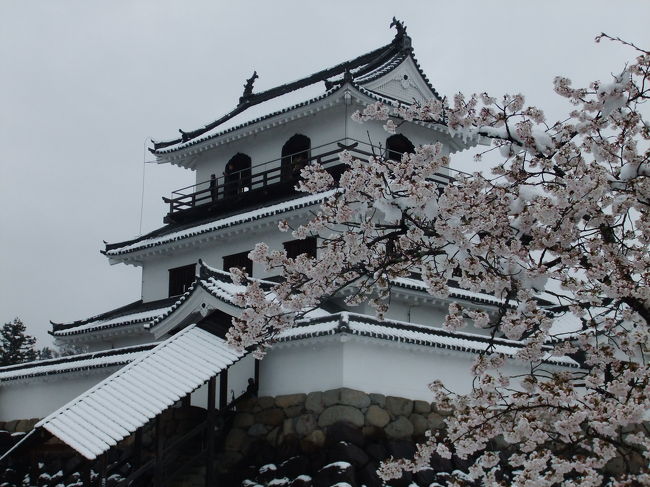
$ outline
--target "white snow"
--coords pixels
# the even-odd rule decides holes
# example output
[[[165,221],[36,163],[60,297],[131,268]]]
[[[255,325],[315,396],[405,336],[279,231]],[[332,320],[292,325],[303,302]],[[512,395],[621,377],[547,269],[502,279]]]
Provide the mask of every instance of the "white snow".
[[[118,441],[124,438],[210,378],[231,365],[244,355],[231,350],[222,339],[191,325],[116,372],[89,390],[39,422],[36,426],[45,428],[87,458],[92,460],[107,450]],[[160,370],[160,363],[165,363],[165,371]],[[175,380],[169,380],[169,376],[173,376]]]
[[[325,192],[294,199],[277,204],[261,208],[193,227],[188,229],[175,232],[162,236],[149,238],[126,246],[107,251],[106,255],[110,257],[118,256],[132,252],[156,246],[170,243],[207,233],[235,225],[256,220],[302,207],[318,204],[333,194],[335,190],[331,190]]]

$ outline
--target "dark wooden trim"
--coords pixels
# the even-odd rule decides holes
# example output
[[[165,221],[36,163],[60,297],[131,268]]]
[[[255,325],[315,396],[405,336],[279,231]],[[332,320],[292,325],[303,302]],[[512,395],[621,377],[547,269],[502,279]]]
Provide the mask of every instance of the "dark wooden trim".
[[[164,484],[164,473],[163,469],[164,463],[164,433],[162,430],[163,425],[162,422],[162,415],[160,414],[156,416],[155,425],[155,443],[156,447],[155,452],[155,461],[154,484],[155,487],[162,487]]]
[[[219,409],[223,411],[227,408],[228,402],[228,369],[224,369],[219,374],[220,381],[219,396]]]
[[[205,485],[207,487],[212,487],[214,480],[214,459],[215,437],[216,417],[215,412],[216,380],[216,376],[209,378],[208,385],[207,432],[206,472]]]

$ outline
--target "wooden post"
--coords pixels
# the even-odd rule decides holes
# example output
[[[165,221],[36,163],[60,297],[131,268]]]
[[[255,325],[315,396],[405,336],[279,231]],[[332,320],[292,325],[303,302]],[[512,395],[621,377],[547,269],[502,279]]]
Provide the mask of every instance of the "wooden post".
[[[156,457],[154,475],[154,487],[162,487],[164,480],[164,468],[163,470],[164,463],[163,459],[164,453],[163,446],[164,448],[163,426],[162,415],[160,413],[156,418],[155,431]]]
[[[254,366],[254,379],[256,388],[258,393],[259,393],[260,370],[260,361],[259,359],[255,359]]]
[[[133,459],[135,470],[141,464],[142,452],[142,445],[143,427],[139,427],[134,434],[135,435],[134,440],[134,448]]]
[[[100,456],[97,463],[98,467],[98,486],[103,487],[107,486],[106,485],[107,458],[108,452],[106,452]]]
[[[191,393],[189,393],[181,399],[181,403],[183,408],[189,408],[191,405]]]
[[[228,404],[228,370],[226,369],[221,371],[219,375],[220,379],[220,387],[219,408],[221,410],[225,410]]]
[[[214,462],[213,462],[215,443],[215,429],[216,423],[215,419],[216,387],[216,376],[214,376],[209,379],[208,386],[208,405],[206,423],[207,430],[206,473],[205,483],[206,487],[211,487],[214,483]]]

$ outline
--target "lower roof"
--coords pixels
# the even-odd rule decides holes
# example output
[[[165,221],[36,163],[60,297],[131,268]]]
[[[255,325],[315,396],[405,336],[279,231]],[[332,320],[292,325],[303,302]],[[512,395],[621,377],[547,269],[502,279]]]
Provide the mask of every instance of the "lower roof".
[[[117,366],[123,366],[138,358],[148,351],[155,347],[158,343],[125,347],[97,352],[79,354],[45,360],[34,361],[10,366],[0,367],[0,385],[6,385],[20,380],[57,375],[68,373],[101,369]]]
[[[95,459],[179,400],[237,361],[244,355],[231,349],[224,340],[196,326],[192,325],[145,353],[98,384],[37,423],[34,428],[44,428],[88,459]]]

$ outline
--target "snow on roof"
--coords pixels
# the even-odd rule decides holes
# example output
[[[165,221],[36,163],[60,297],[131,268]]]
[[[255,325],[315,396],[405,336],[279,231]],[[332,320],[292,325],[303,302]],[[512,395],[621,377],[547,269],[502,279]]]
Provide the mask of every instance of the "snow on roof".
[[[226,121],[207,131],[199,137],[184,142],[180,140],[175,144],[155,152],[158,155],[164,155],[220,136],[244,127],[286,112],[308,105],[325,98],[336,92],[338,88],[327,90],[319,83],[303,87],[257,104],[233,116]]]
[[[229,367],[244,355],[229,348],[224,340],[196,326],[191,325],[149,351],[36,424],[36,428],[43,427],[91,461],[131,434],[150,420],[211,378]]]
[[[483,353],[491,344],[495,353],[500,353],[513,358],[523,346],[522,342],[500,338],[492,338],[465,332],[449,332],[439,328],[423,325],[392,320],[380,320],[374,317],[346,312],[341,312],[328,317],[304,320],[296,326],[281,333],[278,337],[277,341],[290,341],[313,337],[343,333],[438,348],[442,348],[472,353]],[[577,362],[567,357],[549,357],[546,362],[557,365],[574,367],[578,366]]]
[[[298,95],[298,99],[303,98],[307,92],[312,96],[318,92],[322,93],[323,88],[312,88],[324,81],[327,91],[337,84],[341,85],[343,81],[354,81],[354,76],[363,77],[376,71],[383,73],[389,71],[400,63],[390,62],[396,58],[401,59],[412,51],[410,38],[402,31],[398,30],[397,34],[391,43],[352,59],[297,80],[260,92],[253,93],[253,83],[257,77],[256,73],[248,80],[243,94],[237,106],[227,114],[201,128],[191,131],[181,131],[182,137],[177,140],[154,142],[154,148],[150,150],[162,159],[166,153],[173,152],[214,136],[215,131],[223,132],[223,127],[236,127],[267,114],[271,110],[286,107],[290,100],[283,97],[287,95],[308,88],[305,94]],[[278,104],[251,111],[255,107],[277,98],[284,98]],[[237,118],[236,123],[231,120]],[[212,131],[212,135],[205,136]],[[344,74],[343,79],[338,79]]]
[[[191,295],[200,289],[204,290],[216,298],[235,307],[239,307],[236,303],[236,295],[245,292],[246,286],[232,283],[231,276],[229,272],[218,269],[207,264],[200,259],[197,278],[187,291],[179,298],[169,310],[145,326],[148,330],[161,323],[178,310],[182,308],[184,303],[188,302]],[[321,308],[317,308],[309,311],[306,316],[312,318],[328,316],[331,314]],[[259,283],[263,289],[270,289],[276,282],[249,277],[249,281]]]
[[[168,311],[171,307],[162,307],[157,309],[141,312],[131,314],[111,319],[94,321],[71,329],[60,330],[53,333],[56,336],[65,336],[100,330],[134,324],[146,327],[146,325],[161,315]]]
[[[13,381],[36,377],[47,376],[93,369],[98,369],[115,366],[121,366],[129,363],[138,358],[158,344],[155,343],[126,347],[99,352],[79,354],[60,358],[36,361],[4,367],[0,368],[0,385]]]
[[[506,301],[489,294],[469,291],[454,287],[449,287],[449,297],[463,299],[493,305],[502,305]],[[425,292],[427,292],[427,286],[423,281],[412,278],[399,277],[391,280],[396,286]]]
[[[133,325],[136,327],[142,328],[157,317],[163,314],[170,308],[174,301],[174,297],[145,303],[140,300],[122,307],[108,311],[84,320],[81,320],[70,323],[53,323],[53,328],[52,335],[58,337],[64,337],[79,334],[127,326]]]
[[[225,218],[218,219],[208,223],[169,233],[162,236],[145,238],[126,245],[112,248],[103,252],[110,257],[116,257],[135,252],[141,250],[175,242],[217,231],[226,228],[293,210],[321,203],[336,190],[331,190],[318,194],[305,196],[249,211]]]

